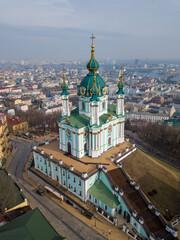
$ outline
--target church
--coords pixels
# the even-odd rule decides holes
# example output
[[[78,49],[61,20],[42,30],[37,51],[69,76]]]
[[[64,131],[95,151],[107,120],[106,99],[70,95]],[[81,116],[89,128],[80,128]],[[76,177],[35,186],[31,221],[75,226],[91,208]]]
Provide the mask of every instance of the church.
[[[63,198],[74,206],[82,211],[89,211],[89,203],[91,203],[92,209],[108,221],[120,228],[123,220],[123,231],[128,235],[130,230],[130,226],[135,230],[134,239],[148,239],[153,240],[162,239],[173,239],[177,236],[178,230],[165,221],[160,212],[152,202],[147,197],[133,178],[124,169],[121,161],[134,151],[137,147],[124,137],[124,122],[125,118],[124,107],[124,93],[123,72],[121,72],[116,94],[116,105],[108,104],[109,87],[98,73],[99,64],[95,57],[94,46],[93,41],[94,37],[92,35],[91,58],[87,65],[89,72],[82,80],[78,88],[78,107],[70,113],[69,100],[68,85],[66,81],[65,72],[63,72],[62,93],[61,92],[63,109],[62,113],[58,122],[59,130],[59,138],[33,147],[33,157],[28,170],[28,176],[42,185]]]
[[[60,121],[58,122],[59,130],[59,149],[72,155],[77,158],[81,158],[86,155],[96,158],[109,149],[119,144],[124,142],[124,122],[125,118],[124,107],[124,90],[123,75],[122,71],[121,74],[116,94],[116,105],[108,104],[109,87],[98,73],[99,63],[95,58],[95,53],[93,41],[93,37],[92,35],[91,57],[86,66],[89,72],[82,80],[78,88],[78,108],[74,109],[70,114],[69,105],[69,100],[68,85],[65,78],[65,73],[63,73],[62,94],[61,92],[63,109]]]

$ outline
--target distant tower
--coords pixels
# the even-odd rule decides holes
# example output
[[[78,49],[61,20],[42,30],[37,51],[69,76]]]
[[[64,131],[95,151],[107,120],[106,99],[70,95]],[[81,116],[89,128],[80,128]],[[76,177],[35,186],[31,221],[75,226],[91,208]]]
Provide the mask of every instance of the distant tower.
[[[68,85],[66,81],[65,69],[63,67],[63,81],[61,86],[62,90],[61,97],[62,95],[62,117],[68,116],[70,115],[69,102],[69,94],[67,90],[68,89]]]
[[[94,78],[93,85],[90,91],[92,96],[90,99],[91,103],[91,109],[90,124],[91,126],[95,124],[99,125],[99,101],[100,101],[98,97],[99,95],[99,89],[97,88],[96,79],[96,75],[94,75]]]
[[[123,74],[123,68],[121,68],[120,79],[118,83],[118,88],[119,88],[117,92],[116,93],[117,104],[116,107],[116,114],[119,115],[123,115],[124,117],[124,94],[123,87],[124,89]]]

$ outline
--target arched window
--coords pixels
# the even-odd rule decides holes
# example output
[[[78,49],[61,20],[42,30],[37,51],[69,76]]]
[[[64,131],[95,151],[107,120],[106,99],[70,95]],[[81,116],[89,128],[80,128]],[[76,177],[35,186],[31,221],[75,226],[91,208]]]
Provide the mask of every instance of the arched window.
[[[109,137],[108,140],[108,145],[111,145],[111,137]]]
[[[104,110],[106,105],[104,100],[102,104],[102,109]]]
[[[82,103],[82,110],[85,110],[85,104],[83,100]]]
[[[87,149],[87,143],[85,143],[84,146],[84,150],[86,153]]]

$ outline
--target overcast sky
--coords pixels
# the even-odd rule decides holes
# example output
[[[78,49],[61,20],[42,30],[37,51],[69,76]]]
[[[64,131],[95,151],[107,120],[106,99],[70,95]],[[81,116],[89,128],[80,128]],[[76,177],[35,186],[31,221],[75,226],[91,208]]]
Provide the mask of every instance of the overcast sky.
[[[180,0],[83,0],[0,0],[0,59],[52,59],[89,59],[91,42],[89,38],[93,31],[96,37],[95,44],[96,55],[99,60],[108,57],[122,59],[133,59],[137,58],[142,59],[147,57],[150,59],[180,59]]]

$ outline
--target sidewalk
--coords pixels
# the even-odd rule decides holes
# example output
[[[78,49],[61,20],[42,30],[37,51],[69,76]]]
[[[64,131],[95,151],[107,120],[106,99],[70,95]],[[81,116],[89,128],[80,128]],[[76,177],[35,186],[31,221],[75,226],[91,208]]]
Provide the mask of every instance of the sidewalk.
[[[11,161],[16,153],[17,149],[18,148],[13,148],[12,151],[8,156],[5,163],[4,164],[5,169],[8,169],[9,165],[10,165]]]
[[[50,193],[45,193],[46,195],[47,196],[59,205],[68,211],[76,217],[81,221],[89,226],[98,232],[107,239],[112,240],[128,240],[128,236],[117,227],[119,226],[114,226],[110,223],[107,221],[97,213],[96,214],[95,208],[91,210],[93,211],[94,217],[91,219],[89,219],[82,214],[80,210],[76,209],[72,206],[63,201],[62,203],[60,200]],[[38,184],[28,177],[27,173],[27,169],[29,166],[29,162],[31,158],[30,157],[25,167],[25,170],[23,174],[23,178],[33,186],[37,189],[38,188]],[[111,230],[111,234],[109,234],[109,230]],[[86,207],[90,207],[89,205]],[[84,204],[83,201],[82,204]]]

